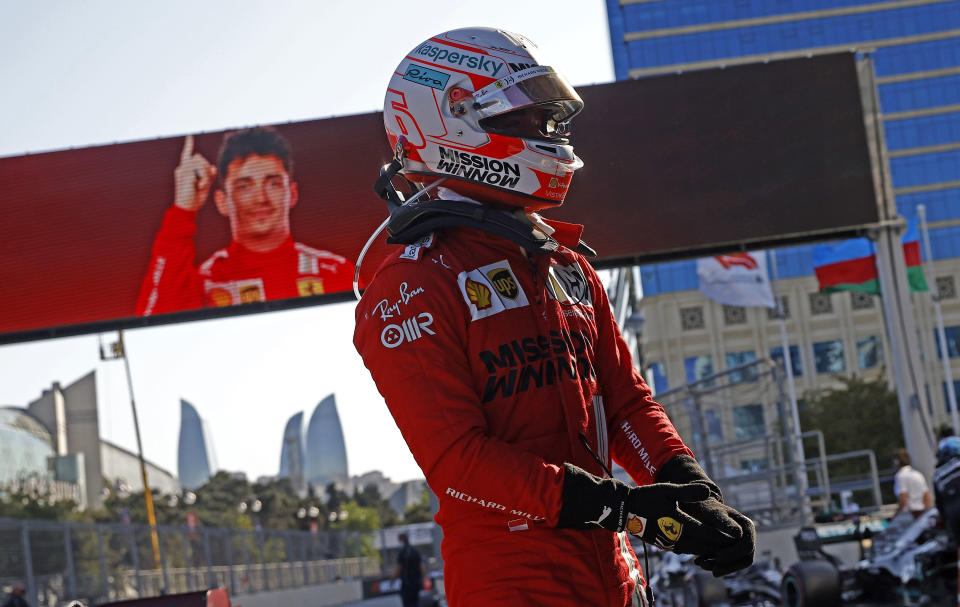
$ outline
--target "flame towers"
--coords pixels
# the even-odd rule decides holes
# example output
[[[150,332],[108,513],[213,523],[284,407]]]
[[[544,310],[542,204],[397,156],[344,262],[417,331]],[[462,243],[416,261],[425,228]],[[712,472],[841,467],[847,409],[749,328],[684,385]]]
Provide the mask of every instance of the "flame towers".
[[[305,491],[308,485],[317,490],[325,488],[332,482],[346,482],[348,478],[348,470],[344,438],[334,396],[332,394],[321,400],[315,409],[306,428],[303,425],[304,413],[300,412],[289,419],[284,430],[279,476],[290,478],[295,489],[299,492]]]
[[[208,423],[200,417],[197,411],[190,403],[181,399],[181,422],[178,449],[178,475],[182,486],[186,489],[195,489],[206,483],[217,470],[217,464]]]
[[[303,425],[304,412],[298,412],[289,419],[285,427],[281,453],[279,477],[291,479],[293,489],[302,495],[306,489],[305,480],[306,442],[305,429]]]

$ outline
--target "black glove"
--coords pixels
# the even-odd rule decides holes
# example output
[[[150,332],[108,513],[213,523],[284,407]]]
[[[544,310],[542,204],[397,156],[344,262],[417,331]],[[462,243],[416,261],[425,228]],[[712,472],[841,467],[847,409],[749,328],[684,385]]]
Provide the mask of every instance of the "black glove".
[[[676,550],[698,555],[694,563],[718,577],[747,567],[753,562],[756,546],[756,532],[753,522],[739,511],[724,504],[720,489],[707,475],[694,458],[686,455],[680,455],[673,458],[661,467],[656,480],[662,482],[699,485],[709,488],[710,498],[701,501],[681,504],[681,510],[703,524],[690,527],[683,542],[678,542]]]
[[[678,485],[666,483],[660,483],[639,487],[632,487],[612,478],[600,478],[574,465],[567,463],[565,469],[561,511],[557,528],[596,529],[601,528],[615,532],[626,530],[648,542],[671,551],[683,541],[684,530],[690,525],[699,526],[698,522],[683,512],[678,506],[678,502],[688,505],[693,505],[710,497],[709,488],[699,484]]]

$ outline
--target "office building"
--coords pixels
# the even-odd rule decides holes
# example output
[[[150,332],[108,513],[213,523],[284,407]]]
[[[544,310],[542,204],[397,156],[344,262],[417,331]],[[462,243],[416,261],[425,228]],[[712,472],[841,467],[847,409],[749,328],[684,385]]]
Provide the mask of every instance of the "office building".
[[[136,453],[109,441],[101,439],[100,444],[100,450],[102,466],[102,476],[117,491],[134,493],[142,491],[143,485],[139,459]],[[178,494],[181,488],[177,477],[167,470],[147,460],[145,464],[149,483],[152,490],[164,494]]]
[[[912,221],[918,204],[925,205],[931,232],[933,288],[942,302],[954,383],[960,393],[960,305],[956,289],[960,274],[960,2],[937,0],[606,0],[616,78],[638,78],[825,53],[855,51],[873,62],[893,190],[899,214]],[[649,265],[641,269],[644,323],[643,350],[649,378],[659,392],[759,357],[783,357],[777,321],[764,309],[745,309],[720,305],[699,295],[695,260]],[[777,266],[786,310],[790,349],[799,392],[834,384],[837,374],[886,374],[892,383],[891,359],[879,298],[857,293],[820,294],[813,272],[812,245],[778,249]],[[913,299],[933,423],[948,422],[945,378],[935,337],[931,295],[919,292]],[[724,419],[717,427],[726,441],[760,431],[772,421],[745,414]]]
[[[95,370],[65,387],[57,381],[24,408],[11,406],[0,408],[0,490],[9,493],[23,492],[34,497],[56,500],[74,500],[80,508],[102,506],[108,485],[131,492],[142,491],[143,485],[138,455],[100,437]],[[178,480],[167,471],[147,461],[148,480],[154,490],[172,493],[179,490]]]

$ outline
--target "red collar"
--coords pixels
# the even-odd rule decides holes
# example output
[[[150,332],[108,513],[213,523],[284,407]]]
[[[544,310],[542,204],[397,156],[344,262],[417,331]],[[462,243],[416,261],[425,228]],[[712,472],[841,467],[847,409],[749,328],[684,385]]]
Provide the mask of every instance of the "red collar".
[[[551,235],[556,241],[567,248],[574,249],[579,245],[584,227],[583,225],[551,220],[541,217],[541,220],[556,231]]]

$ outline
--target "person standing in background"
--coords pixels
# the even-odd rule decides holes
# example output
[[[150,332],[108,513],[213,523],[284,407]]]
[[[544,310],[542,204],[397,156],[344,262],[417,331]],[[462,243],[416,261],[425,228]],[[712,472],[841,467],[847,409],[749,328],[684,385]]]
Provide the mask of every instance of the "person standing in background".
[[[895,455],[895,461],[898,469],[894,477],[894,491],[898,499],[899,511],[909,510],[915,519],[931,507],[932,501],[927,482],[922,473],[912,467],[910,457],[906,449],[898,449]]]
[[[25,585],[21,582],[16,582],[13,587],[7,600],[3,603],[2,607],[29,607],[29,604],[24,597],[25,595]]]
[[[401,533],[398,537],[402,545],[398,558],[398,563],[393,576],[394,581],[399,578],[401,585],[400,593],[403,607],[418,607],[420,590],[423,586],[423,579],[425,574],[421,554],[410,545],[407,533]]]

